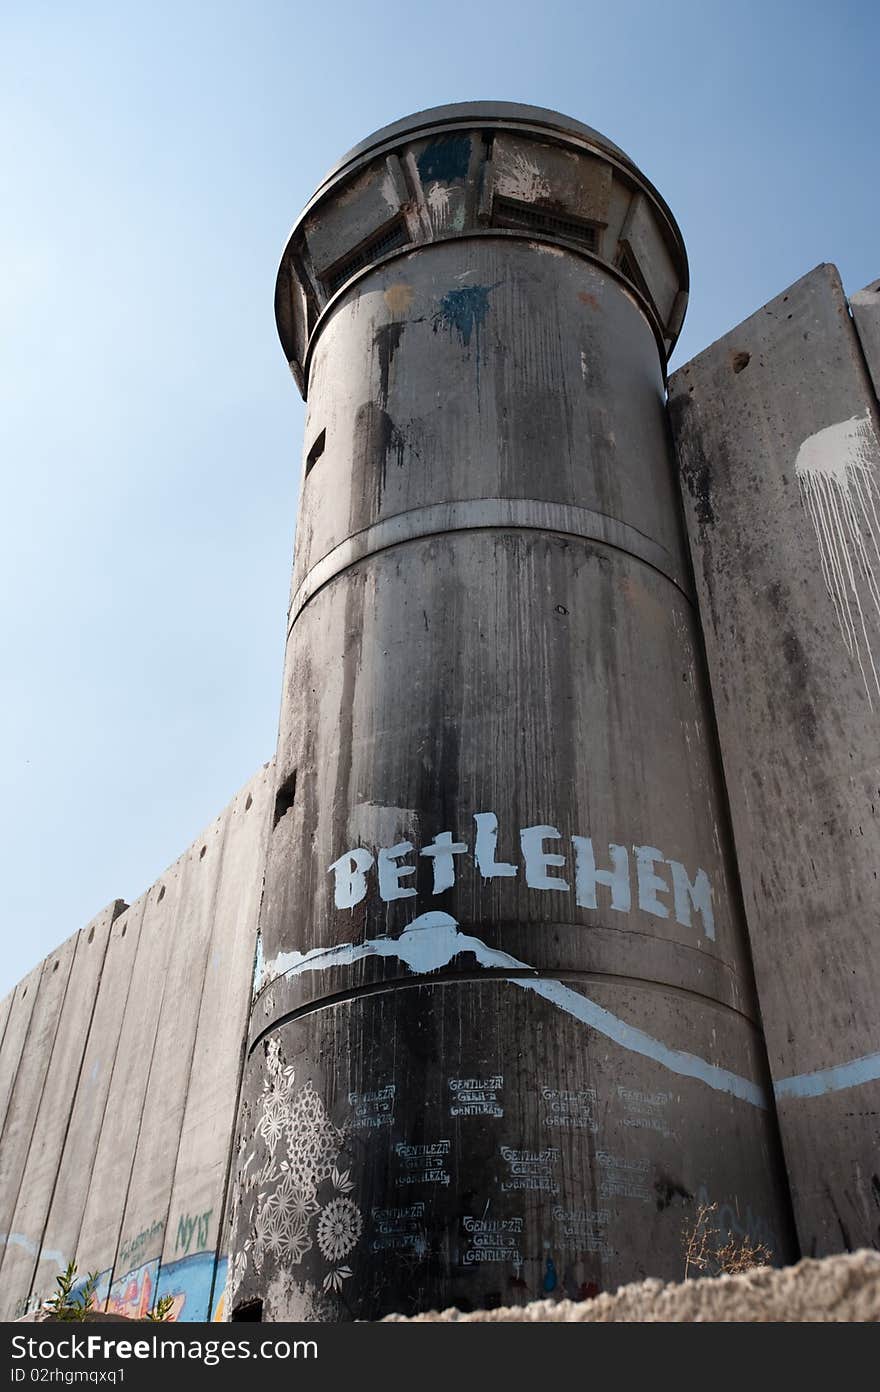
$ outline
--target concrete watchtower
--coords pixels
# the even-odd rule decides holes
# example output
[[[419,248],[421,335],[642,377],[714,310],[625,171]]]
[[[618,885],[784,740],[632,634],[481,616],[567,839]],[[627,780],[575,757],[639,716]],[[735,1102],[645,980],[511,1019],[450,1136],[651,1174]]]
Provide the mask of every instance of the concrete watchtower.
[[[309,408],[278,749],[278,783],[261,921],[262,961],[244,1081],[234,1200],[232,1307],[261,1301],[264,1319],[350,1319],[445,1306],[483,1307],[556,1293],[582,1297],[646,1274],[680,1277],[682,1222],[706,1199],[785,1259],[789,1238],[759,1031],[664,413],[664,366],[684,316],[688,272],[681,235],[664,201],[622,151],[595,131],[555,112],[498,102],[432,109],[385,128],[355,148],[327,178],[292,231],[280,268],[275,307],[283,346]]]

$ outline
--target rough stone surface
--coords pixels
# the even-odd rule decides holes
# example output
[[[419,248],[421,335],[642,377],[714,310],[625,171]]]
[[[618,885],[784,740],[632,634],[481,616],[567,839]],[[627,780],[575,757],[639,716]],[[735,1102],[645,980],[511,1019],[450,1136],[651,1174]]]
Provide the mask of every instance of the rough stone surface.
[[[822,1260],[807,1259],[784,1269],[762,1268],[738,1275],[669,1284],[652,1279],[623,1287],[613,1294],[605,1293],[590,1301],[547,1300],[523,1306],[464,1314],[453,1309],[411,1317],[388,1316],[386,1322],[880,1322],[880,1252],[863,1250]]]

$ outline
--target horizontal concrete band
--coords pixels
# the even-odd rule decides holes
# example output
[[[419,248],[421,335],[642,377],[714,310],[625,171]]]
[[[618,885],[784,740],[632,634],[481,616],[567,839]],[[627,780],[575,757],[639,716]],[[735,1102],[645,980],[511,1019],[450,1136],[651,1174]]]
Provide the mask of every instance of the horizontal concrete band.
[[[458,974],[432,973],[430,978],[411,979],[374,984],[301,1006],[254,1030],[247,1052],[252,1055],[262,1041],[281,1028],[317,1011],[368,995],[421,986],[480,984],[493,980],[534,993],[584,1025],[616,1043],[628,1051],[651,1059],[676,1075],[700,1080],[714,1090],[725,1093],[760,1109],[768,1109],[770,1097],[761,1081],[747,1078],[689,1052],[668,1046],[664,1041],[625,1021],[585,995],[565,984],[569,981],[602,983],[603,978],[588,973],[530,974],[514,971],[489,970],[481,973]],[[734,1012],[747,1030],[757,1035],[757,1027],[744,1016]],[[727,1008],[708,998],[695,996],[703,1005],[710,1004],[723,1010]],[[636,982],[641,986],[655,983]]]
[[[452,946],[477,953],[484,973],[490,967],[492,954],[504,952],[503,960],[493,963],[507,975],[512,966],[542,976],[629,984],[704,999],[756,1022],[744,997],[735,967],[718,956],[680,942],[668,941],[643,932],[593,924],[587,930],[584,924],[555,920],[541,925],[495,920],[489,944],[468,935],[469,947],[462,947],[462,940],[453,940]],[[381,953],[370,951],[370,938],[361,943],[326,945],[305,952],[281,952],[264,958],[264,972],[252,1004],[251,1035],[258,1015],[265,1021],[307,1005],[319,1005],[324,997],[373,985],[412,984],[408,956],[400,939],[381,938]],[[553,935],[555,961],[541,954],[536,961],[523,942],[536,929]],[[461,980],[472,973],[452,965],[456,952],[449,952],[442,975]],[[407,968],[395,977],[387,975],[387,962],[396,958]],[[440,968],[432,964],[431,981],[440,979]],[[349,970],[356,965],[359,973],[352,979]],[[308,969],[308,962],[320,970]],[[297,984],[296,996],[290,991]]]
[[[591,509],[533,499],[486,498],[435,504],[401,513],[370,526],[345,539],[312,566],[294,594],[289,611],[288,634],[305,604],[316,592],[343,571],[371,555],[409,541],[460,531],[505,529],[542,531],[593,541],[627,553],[665,576],[692,603],[693,597],[684,568],[662,546],[629,524]]]
[[[517,975],[529,980],[566,981],[576,983],[605,985],[612,984],[687,997],[737,1017],[757,1035],[760,1030],[758,1022],[729,1002],[686,986],[677,985],[671,982],[588,969],[535,969],[526,972],[500,968],[489,968],[476,972],[469,970],[452,970],[432,972],[429,976],[404,976],[365,981],[348,988],[336,987],[274,1014],[270,1021],[261,1023],[256,1019],[256,1008],[252,1015],[247,1047],[250,1054],[261,1039],[286,1023],[328,1007],[366,995],[392,992],[399,989],[438,985],[465,985],[484,982],[512,980]],[[264,990],[285,979],[281,976],[273,979]],[[261,999],[262,993],[254,1001],[255,1008]]]
[[[660,321],[657,311],[646,294],[613,263],[604,259],[583,245],[567,238],[534,229],[524,230],[496,227],[471,228],[466,231],[435,235],[431,241],[407,243],[374,259],[351,275],[328,299],[311,329],[301,365],[296,365],[297,380],[304,399],[308,398],[308,383],[312,358],[323,329],[338,306],[355,285],[393,261],[411,256],[416,253],[425,254],[452,241],[484,240],[489,238],[518,241],[539,249],[543,246],[555,247],[589,263],[602,272],[639,308],[654,336],[664,374],[673,345],[667,348],[668,326]],[[279,324],[279,334],[290,365],[296,362]],[[681,326],[680,321],[675,332],[676,339]]]

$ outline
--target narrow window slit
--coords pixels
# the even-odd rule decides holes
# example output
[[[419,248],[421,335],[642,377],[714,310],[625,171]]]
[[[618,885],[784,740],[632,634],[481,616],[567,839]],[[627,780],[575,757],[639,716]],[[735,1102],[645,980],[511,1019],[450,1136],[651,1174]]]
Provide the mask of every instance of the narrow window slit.
[[[297,776],[296,770],[293,770],[277,789],[275,803],[273,825],[273,831],[293,805],[295,800]]]
[[[307,454],[306,463],[306,477],[310,473],[315,464],[324,452],[326,443],[326,428],[324,428],[315,439],[310,449]]]

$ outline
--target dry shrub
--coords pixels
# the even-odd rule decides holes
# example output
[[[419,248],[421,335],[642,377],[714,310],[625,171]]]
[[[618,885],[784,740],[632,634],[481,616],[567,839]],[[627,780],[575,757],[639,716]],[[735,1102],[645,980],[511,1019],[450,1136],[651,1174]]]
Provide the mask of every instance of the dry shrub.
[[[717,1203],[699,1205],[694,1221],[685,1225],[683,1230],[684,1278],[689,1279],[693,1271],[713,1276],[725,1274],[733,1275],[772,1264],[772,1251],[762,1242],[752,1240],[747,1234],[740,1237],[720,1231],[714,1216],[717,1212]]]

